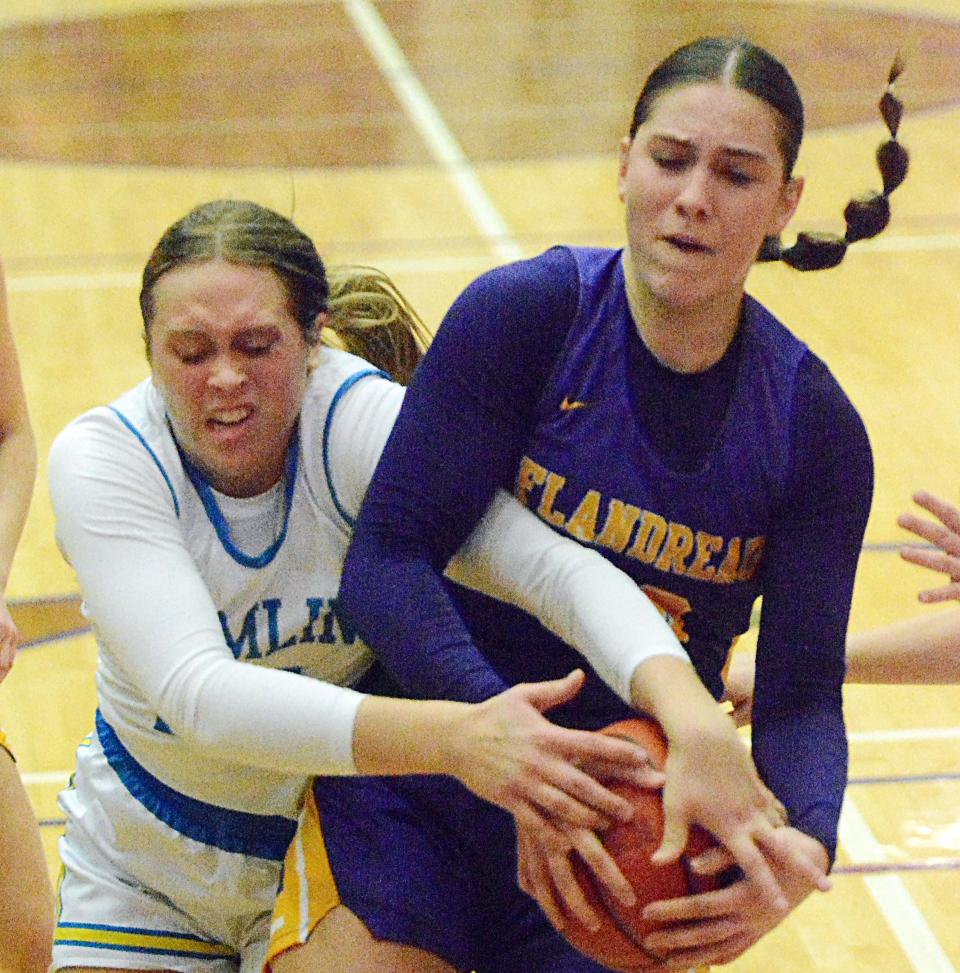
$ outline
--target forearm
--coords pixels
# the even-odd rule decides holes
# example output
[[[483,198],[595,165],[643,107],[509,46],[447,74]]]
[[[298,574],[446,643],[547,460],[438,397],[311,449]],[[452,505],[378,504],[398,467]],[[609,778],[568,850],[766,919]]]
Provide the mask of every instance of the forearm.
[[[848,772],[848,752],[839,699],[834,706],[811,705],[808,709],[793,709],[772,713],[754,713],[752,748],[755,762],[765,782],[785,807],[790,825],[820,842],[832,862],[836,851],[837,829]]]
[[[350,689],[294,673],[262,667],[235,660],[213,646],[177,666],[155,700],[157,712],[178,736],[206,753],[244,766],[261,767],[299,776],[356,774],[352,744],[357,710],[366,697]]]
[[[721,709],[705,687],[691,664],[680,659],[667,656],[656,656],[646,660],[637,668],[631,680],[631,702],[634,708],[652,716],[661,724],[668,740],[687,743],[699,740],[705,743],[711,738],[719,739],[735,736],[735,729],[731,720]]]
[[[954,608],[850,635],[847,641],[847,683],[948,684],[960,682],[960,609]]]
[[[444,701],[418,701],[369,696],[359,704],[353,734],[353,755],[357,773],[375,775],[433,774],[452,773],[456,768],[451,765],[449,742],[457,736],[457,725],[469,709],[469,704]]]
[[[627,703],[631,703],[631,680],[639,665],[655,655],[678,658],[691,670],[687,656],[667,622],[635,581],[600,554],[556,532],[504,491],[499,491],[480,524],[450,563],[446,572],[457,582],[521,607],[584,657],[605,683]]]
[[[5,590],[13,557],[25,523],[33,490],[37,461],[35,441],[29,425],[25,425],[8,435],[4,435],[0,444],[0,483],[4,487],[0,500],[0,595]]]

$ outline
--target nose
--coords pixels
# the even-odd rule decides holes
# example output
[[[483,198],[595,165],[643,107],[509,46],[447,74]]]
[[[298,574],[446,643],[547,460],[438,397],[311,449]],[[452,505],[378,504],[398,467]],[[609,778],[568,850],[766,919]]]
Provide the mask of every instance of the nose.
[[[210,385],[219,389],[230,389],[240,387],[246,380],[246,374],[229,356],[221,356],[216,359],[209,374],[208,381]]]
[[[710,174],[706,169],[697,166],[690,169],[684,182],[675,199],[675,204],[682,214],[700,220],[711,212]]]

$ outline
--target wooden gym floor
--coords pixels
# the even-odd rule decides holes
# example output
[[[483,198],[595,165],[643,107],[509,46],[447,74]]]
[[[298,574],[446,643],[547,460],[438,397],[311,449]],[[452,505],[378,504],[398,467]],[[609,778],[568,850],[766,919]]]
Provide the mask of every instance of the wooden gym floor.
[[[466,282],[490,266],[559,242],[618,244],[622,218],[615,193],[615,152],[642,78],[676,44],[704,33],[744,33],[775,51],[791,68],[805,95],[811,126],[799,165],[808,189],[792,229],[839,229],[848,197],[879,184],[871,153],[884,134],[875,109],[888,65],[899,47],[910,57],[899,89],[907,110],[900,136],[913,155],[910,179],[893,197],[893,226],[879,241],[857,246],[838,270],[804,276],[776,266],[756,269],[750,287],[828,361],[863,413],[876,451],[877,489],[851,622],[858,629],[922,611],[914,595],[926,578],[898,560],[895,517],[919,486],[960,500],[953,454],[960,435],[960,11],[957,0],[581,0],[319,0],[315,2],[186,0],[4,0],[0,12],[0,247],[8,272],[12,314],[42,454],[70,417],[110,399],[145,375],[136,300],[138,271],[163,229],[198,201],[244,195],[295,216],[330,262],[367,261],[390,272],[432,325]],[[908,689],[851,687],[847,692],[852,774],[834,892],[809,899],[783,926],[730,968],[740,973],[791,970],[948,973],[960,967],[960,688]],[[36,807],[54,870],[59,819],[55,798],[94,712],[95,647],[78,612],[75,581],[56,551],[42,461],[36,496],[9,590],[28,644],[0,693],[0,713]]]

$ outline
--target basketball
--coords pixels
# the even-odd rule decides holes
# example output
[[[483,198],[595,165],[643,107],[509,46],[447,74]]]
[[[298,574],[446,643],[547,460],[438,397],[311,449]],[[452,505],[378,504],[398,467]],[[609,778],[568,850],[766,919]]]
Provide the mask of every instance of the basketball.
[[[565,937],[576,949],[600,963],[616,968],[634,970],[656,965],[660,959],[642,949],[643,938],[660,926],[641,917],[643,910],[650,902],[711,890],[717,886],[713,876],[697,876],[690,869],[688,860],[715,844],[712,838],[704,829],[692,828],[685,853],[677,861],[657,867],[649,859],[662,840],[664,817],[661,792],[620,781],[607,783],[608,788],[631,801],[636,810],[631,821],[613,825],[601,835],[604,846],[633,888],[637,898],[636,904],[629,908],[598,888],[579,856],[573,855],[574,870],[588,901],[600,914],[601,926],[595,933],[572,919],[564,931]],[[635,718],[614,723],[599,732],[632,740],[645,747],[654,766],[662,771],[667,757],[667,742],[659,724],[648,718]]]

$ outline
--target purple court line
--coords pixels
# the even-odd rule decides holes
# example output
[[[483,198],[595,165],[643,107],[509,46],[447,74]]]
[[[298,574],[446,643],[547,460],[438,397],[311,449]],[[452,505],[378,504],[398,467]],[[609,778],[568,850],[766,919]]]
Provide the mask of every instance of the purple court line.
[[[891,874],[905,872],[951,871],[960,870],[960,858],[944,859],[937,858],[926,861],[889,862],[860,863],[836,866],[832,871],[832,875]]]
[[[64,631],[49,635],[41,636],[31,640],[20,643],[17,651],[25,649],[36,647],[53,643],[91,632],[93,628],[89,625],[85,625],[74,629]]]
[[[960,772],[942,772],[928,774],[852,777],[848,778],[848,786],[855,786],[881,784],[903,784],[960,780]]]

